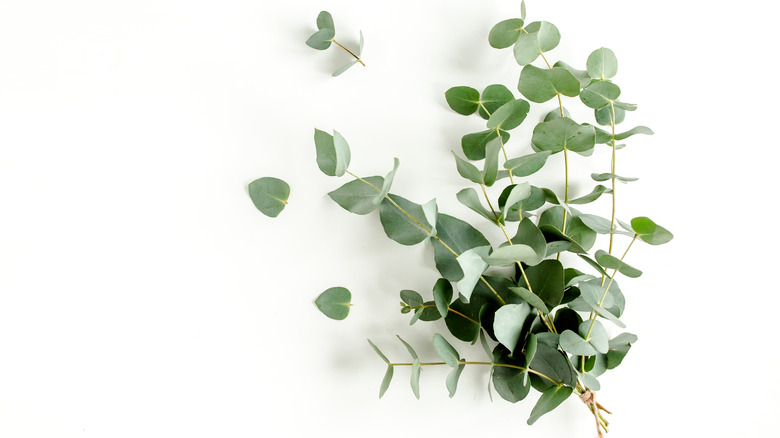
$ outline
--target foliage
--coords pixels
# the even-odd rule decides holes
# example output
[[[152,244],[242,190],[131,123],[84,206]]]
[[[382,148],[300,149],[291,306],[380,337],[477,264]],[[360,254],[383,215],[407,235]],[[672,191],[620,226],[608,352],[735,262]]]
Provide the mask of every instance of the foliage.
[[[355,59],[336,70],[332,74],[333,77],[338,76],[356,64],[359,63],[365,67],[365,64],[361,58],[364,46],[364,38],[361,30],[358,48],[355,54],[334,39],[336,34],[334,21],[332,15],[326,11],[321,11],[317,18],[316,23],[318,30],[313,34],[309,38],[306,42],[307,45],[317,50],[326,50],[334,43],[352,56]]]

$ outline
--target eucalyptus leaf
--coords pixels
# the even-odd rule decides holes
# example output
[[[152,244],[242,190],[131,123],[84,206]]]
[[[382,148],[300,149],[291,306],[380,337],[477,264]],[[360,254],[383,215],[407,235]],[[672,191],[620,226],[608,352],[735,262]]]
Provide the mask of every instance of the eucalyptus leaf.
[[[580,85],[579,81],[572,73],[565,69],[560,67],[554,67],[551,69],[543,69],[530,65],[526,65],[521,72],[520,78],[518,84],[518,90],[529,100],[538,103],[543,103],[555,97],[559,94],[571,97],[576,96],[580,93]]]
[[[553,153],[561,152],[565,149],[580,153],[592,149],[595,145],[595,130],[593,126],[589,125],[581,125],[566,117],[560,117],[549,121],[540,123],[534,129],[532,138],[532,142],[536,148]]]
[[[493,113],[502,106],[507,103],[515,100],[513,93],[505,86],[501,84],[493,84],[486,87],[483,91],[480,98],[481,104],[479,110],[479,114],[483,119],[488,120]]]
[[[608,269],[615,269],[629,278],[636,278],[641,276],[642,272],[613,256],[602,250],[598,250],[595,255],[596,259],[601,266]]]
[[[321,30],[324,29],[331,29],[335,31],[335,26],[334,21],[331,14],[327,11],[321,11],[318,15],[316,20],[317,28]]]
[[[600,174],[594,173],[591,174],[592,179],[598,182],[608,181],[614,179],[624,183],[636,181],[638,180],[638,178],[630,177],[624,177],[616,175],[612,173],[602,173]]]
[[[460,294],[464,296],[466,300],[470,299],[472,291],[482,275],[488,267],[488,263],[485,262],[485,258],[490,252],[491,248],[489,245],[480,247],[472,248],[460,254],[457,259],[463,273],[463,278],[457,282],[458,290]]]
[[[641,134],[648,135],[652,135],[655,133],[651,129],[645,126],[638,126],[633,128],[628,131],[621,133],[615,135],[615,140],[623,140],[634,135]]]
[[[491,266],[505,266],[513,264],[517,262],[524,262],[527,260],[537,260],[538,256],[534,249],[529,246],[521,244],[514,245],[503,246],[495,250],[492,254],[484,257],[484,261]]]
[[[516,347],[522,332],[525,319],[529,316],[531,307],[526,303],[520,304],[508,304],[503,306],[496,311],[495,316],[493,329],[497,340],[503,345],[512,353]]]
[[[307,45],[315,49],[320,50],[324,50],[329,48],[335,35],[335,31],[332,29],[325,28],[320,30],[319,30],[309,37],[309,38],[306,42]]]
[[[606,355],[606,369],[613,369],[619,365],[630,349],[632,345],[637,342],[637,336],[629,333],[623,333],[609,341],[609,349]]]
[[[457,389],[459,378],[462,372],[465,367],[465,364],[461,364],[451,370],[447,377],[446,382],[446,386],[448,390],[450,398],[454,397]]]
[[[613,118],[613,108],[608,105],[594,110],[594,112],[597,123],[604,126],[609,126],[614,122],[615,125],[622,123],[625,119],[626,113],[625,109],[614,107],[614,121]]]
[[[382,186],[381,192],[378,197],[374,198],[374,203],[378,205],[381,201],[385,199],[391,187],[396,173],[400,164],[398,158],[394,158],[394,166],[392,170],[385,176]]]
[[[384,186],[384,178],[377,176],[373,176],[358,180],[350,181],[334,191],[327,194],[344,209],[356,214],[365,215],[370,213],[376,209],[382,200],[380,196],[381,191],[380,187]],[[380,202],[376,201],[380,198]]]
[[[446,244],[449,250],[439,243],[434,244],[434,257],[437,269],[443,277],[450,281],[457,282],[463,278],[463,273],[456,259],[456,257],[449,249],[452,249],[457,255],[469,249],[481,246],[487,246],[491,244],[479,231],[469,224],[461,220],[445,214],[440,213],[437,218],[437,222],[438,238]]]
[[[560,385],[551,387],[544,391],[534,407],[527,422],[529,426],[536,422],[540,417],[556,408],[573,393],[573,388],[567,386]]]
[[[358,63],[358,62],[357,58],[334,71],[332,74],[333,77],[336,77],[340,75],[356,64]]]
[[[635,104],[628,103],[615,100],[613,105],[617,108],[627,111],[634,111],[639,107]]]
[[[601,323],[597,320],[593,319],[594,320],[586,320],[581,323],[579,329],[579,334],[599,353],[604,354],[608,352],[609,346],[609,339],[605,329]]]
[[[250,198],[257,209],[265,215],[273,218],[278,216],[285,207],[286,207],[290,192],[290,187],[286,182],[280,179],[271,177],[264,177],[252,181],[248,186],[248,191]]]
[[[451,344],[439,333],[435,333],[433,337],[433,344],[437,353],[448,366],[455,368],[459,367],[459,354]]]
[[[393,194],[388,194],[388,199],[384,198],[380,204],[379,209],[380,221],[387,236],[391,239],[403,245],[414,245],[423,241],[429,236],[429,232],[422,228],[423,226],[430,230],[433,228],[427,218],[424,207]],[[391,200],[409,214],[414,220],[400,211],[390,200]]]
[[[543,152],[534,153],[505,161],[504,168],[511,171],[514,176],[523,177],[534,174],[542,168],[551,154],[551,151],[541,151]]]
[[[414,359],[411,371],[411,375],[410,384],[413,392],[416,398],[420,400],[419,378],[420,380],[421,364],[419,359]]]
[[[525,398],[529,394],[531,386],[525,378],[526,372],[514,367],[518,366],[516,361],[508,357],[508,352],[499,344],[493,354],[493,360],[497,365],[491,366],[491,379],[494,386],[499,395],[505,400],[511,403],[515,403]],[[511,365],[511,367],[499,365],[504,364]]]
[[[611,193],[612,190],[602,185],[598,185],[588,194],[569,201],[569,204],[573,204],[577,205],[591,203],[598,199],[602,194],[607,193]]]
[[[399,336],[397,334],[397,337],[402,343],[406,348],[413,360],[419,360],[419,358],[415,350],[403,339]]]
[[[389,360],[373,342],[369,339],[367,339],[369,343],[373,349],[386,364],[390,365],[391,362]]]
[[[482,174],[477,167],[465,160],[461,158],[453,152],[453,156],[455,157],[456,161],[457,171],[462,177],[467,179],[477,184],[483,184],[483,179]]]
[[[388,365],[387,369],[380,386],[379,393],[380,400],[389,387],[393,377],[394,373],[394,366]]]
[[[670,242],[673,237],[672,233],[657,224],[647,217],[636,217],[631,220],[630,228],[638,234],[640,239],[652,245],[659,245]]]
[[[482,173],[482,180],[484,184],[489,187],[495,183],[498,175],[498,162],[499,152],[502,147],[501,139],[497,137],[491,141],[486,146],[486,156],[484,164],[484,169]]]
[[[524,288],[519,286],[517,287],[511,287],[510,290],[516,294],[526,302],[533,307],[540,311],[544,314],[549,314],[549,310],[543,301],[538,296]]]
[[[524,23],[522,19],[515,18],[502,21],[493,26],[489,33],[488,38],[489,43],[493,48],[502,49],[512,47],[523,32],[523,27]]]
[[[530,104],[526,101],[522,99],[517,99],[506,103],[496,110],[490,117],[487,122],[488,129],[509,130],[514,129],[524,121],[530,109]]]
[[[479,107],[480,101],[480,95],[479,91],[471,87],[463,86],[457,86],[449,89],[445,92],[445,99],[452,110],[462,115],[470,115],[476,112]]]
[[[525,270],[528,281],[531,285],[534,294],[542,299],[549,309],[553,309],[560,304],[563,297],[564,289],[564,274],[562,264],[556,260],[545,260],[534,266],[530,266]]]
[[[423,297],[415,291],[411,290],[402,290],[400,293],[400,297],[402,301],[406,304],[411,307],[421,307],[424,301]]]
[[[496,216],[485,208],[482,204],[478,194],[475,189],[469,187],[461,190],[456,194],[456,198],[464,205],[482,216],[491,222],[495,223],[497,220]]]
[[[601,81],[592,83],[581,91],[580,96],[581,101],[587,106],[594,109],[599,109],[615,103],[620,94],[620,88],[613,83],[605,81]]]
[[[445,317],[445,324],[452,335],[458,339],[465,342],[474,342],[478,338],[481,326],[479,322],[479,311],[475,309],[473,305],[459,300],[454,300],[449,307],[453,310]]]
[[[512,187],[503,203],[499,202],[501,210],[501,218],[502,222],[506,220],[509,213],[515,206],[531,196],[532,191],[531,186],[527,183],[522,183],[512,186]]]
[[[327,133],[323,131],[315,129],[314,139],[316,150],[318,166],[323,173],[329,176],[343,176],[346,172],[350,163],[351,155],[349,147],[343,136],[335,130],[333,135]]]
[[[464,155],[470,160],[480,160],[485,158],[486,154],[486,145],[494,139],[498,138],[498,132],[494,129],[488,130],[466,135],[462,137],[461,144]],[[505,131],[500,131],[501,135],[502,143],[507,143],[510,137],[509,133]]]
[[[550,346],[544,335],[551,335],[554,346],[558,344],[559,340],[555,334],[551,333],[539,333],[537,336],[537,351],[530,365],[532,369],[552,379],[552,382],[545,379],[544,381],[546,385],[556,385],[560,383],[572,387],[576,387],[576,375],[567,357],[553,346]]]
[[[315,301],[315,304],[320,311],[326,316],[335,320],[342,320],[347,317],[351,306],[351,295],[350,291],[342,287],[332,287],[321,293]]]
[[[573,76],[577,78],[580,83],[580,88],[583,88],[590,84],[591,79],[586,71],[577,69],[566,63],[562,61],[559,61],[554,64],[554,67],[558,67],[563,68],[569,71]],[[554,110],[552,111],[561,114]]]
[[[532,62],[543,53],[554,49],[560,41],[560,34],[556,26],[551,23],[545,21],[529,23],[525,28],[525,31],[520,34],[513,48],[515,59],[520,65],[526,65]]]
[[[515,245],[519,244],[529,246],[535,253],[537,257],[524,261],[527,265],[532,266],[539,264],[547,254],[547,243],[543,233],[541,231],[530,219],[524,218],[518,226],[517,232],[511,241]]]
[[[618,67],[618,61],[613,51],[603,47],[591,53],[587,60],[587,73],[591,78],[603,81],[603,80],[612,78],[616,75]]]
[[[453,289],[451,283],[445,279],[441,278],[434,284],[433,293],[434,300],[437,310],[442,317],[446,317],[448,313],[450,303],[452,302],[453,294]]]

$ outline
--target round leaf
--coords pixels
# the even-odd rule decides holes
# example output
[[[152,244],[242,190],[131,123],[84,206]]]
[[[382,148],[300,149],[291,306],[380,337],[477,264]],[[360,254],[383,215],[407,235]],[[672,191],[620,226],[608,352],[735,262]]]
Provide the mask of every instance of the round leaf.
[[[351,295],[350,291],[342,287],[334,287],[328,289],[319,295],[315,302],[316,305],[321,312],[328,317],[335,320],[343,320],[348,316],[351,305]]]
[[[248,191],[251,199],[257,209],[268,217],[277,217],[287,204],[287,200],[290,193],[290,187],[285,181],[271,177],[264,177],[251,182],[248,187]]]
[[[510,130],[515,128],[521,124],[526,117],[530,109],[530,104],[526,101],[521,99],[517,99],[503,105],[494,112],[492,114],[488,120],[487,125],[488,129],[495,129]]]
[[[322,30],[323,29],[332,29],[335,33],[335,25],[332,16],[329,12],[325,11],[321,11],[318,16],[316,21],[318,29]]]
[[[530,306],[526,303],[520,304],[508,304],[503,306],[496,311],[494,319],[494,332],[497,340],[508,349],[510,353],[514,351],[520,338],[525,321],[531,311]]]
[[[306,42],[307,45],[315,49],[320,50],[324,50],[330,47],[332,40],[335,35],[335,30],[326,28],[318,31],[313,34]]]
[[[471,115],[479,109],[480,96],[479,92],[473,88],[465,86],[459,86],[451,88],[445,92],[445,98],[451,109],[460,114],[465,115]]]
[[[503,105],[511,101],[515,100],[515,98],[511,91],[505,86],[501,84],[494,84],[486,87],[483,91],[480,100],[482,104],[479,109],[479,114],[482,118],[487,120],[495,111]]]
[[[514,44],[523,32],[523,25],[524,23],[522,19],[515,18],[502,21],[497,24],[490,30],[488,38],[490,45],[495,48],[500,49],[508,48]]]
[[[566,69],[559,67],[554,67],[551,69],[543,69],[530,65],[526,65],[521,72],[520,78],[518,82],[518,90],[528,99],[534,102],[541,103],[545,102],[553,98],[559,93],[570,97],[577,96],[580,92],[580,84],[576,77]]]
[[[603,81],[591,83],[588,87],[584,88],[580,94],[581,101],[587,106],[594,109],[599,109],[607,106],[614,102],[620,96],[620,88],[611,82]]]
[[[586,66],[588,75],[593,79],[602,80],[608,79],[613,77],[617,74],[618,64],[617,59],[613,51],[603,47],[591,53],[587,60]]]

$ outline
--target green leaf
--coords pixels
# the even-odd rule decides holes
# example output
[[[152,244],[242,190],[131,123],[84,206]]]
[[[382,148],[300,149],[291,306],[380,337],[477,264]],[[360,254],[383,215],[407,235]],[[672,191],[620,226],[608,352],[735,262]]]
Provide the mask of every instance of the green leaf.
[[[598,250],[595,255],[596,259],[600,265],[608,269],[616,269],[629,278],[636,278],[642,275],[642,271],[632,267],[624,262],[602,250]]]
[[[402,290],[400,293],[400,297],[402,301],[406,304],[411,307],[421,307],[424,301],[423,297],[415,291],[411,290]]]
[[[633,343],[637,343],[637,336],[629,333],[624,333],[619,335],[615,338],[609,341],[609,349],[606,355],[607,362],[606,365],[607,369],[613,369],[620,365],[620,364],[630,349]]]
[[[307,45],[315,49],[320,50],[324,50],[329,48],[335,35],[335,31],[333,29],[329,29],[325,28],[317,31],[312,35],[309,38],[306,42]]]
[[[622,109],[626,111],[634,111],[639,107],[635,104],[627,103],[615,100],[614,105],[617,109],[618,108]]]
[[[582,382],[585,387],[594,391],[597,391],[601,389],[600,384],[596,378],[596,377],[588,373],[580,375]]]
[[[458,254],[462,253],[469,249],[481,246],[487,246],[491,244],[479,231],[469,224],[461,220],[445,214],[438,214],[437,223],[438,236],[447,246]],[[456,259],[456,256],[437,241],[434,245],[434,257],[437,269],[443,277],[450,281],[456,282],[463,278],[463,273]]]
[[[581,323],[579,327],[579,334],[599,353],[606,354],[609,347],[609,339],[605,329],[601,323],[597,320],[593,319],[594,320],[586,320]]]
[[[495,312],[494,323],[493,328],[496,339],[512,353],[516,347],[521,335],[525,321],[531,312],[530,307],[526,302],[521,304],[508,304],[501,307]]]
[[[562,383],[567,386],[576,387],[576,373],[571,369],[571,364],[566,356],[554,347],[547,344],[546,341],[542,335],[555,335],[551,333],[539,333],[537,336],[538,340],[536,353],[530,365],[532,369],[548,377],[557,383],[554,384]],[[555,346],[558,344],[557,334],[553,338]],[[544,384],[549,385],[553,383],[545,379]]]
[[[493,84],[486,87],[483,91],[480,100],[482,104],[479,109],[479,114],[483,119],[488,120],[493,113],[502,106],[507,103],[515,100],[513,93],[505,86],[501,84]]]
[[[358,63],[357,59],[353,60],[339,68],[332,73],[332,77],[336,77],[340,75],[346,71],[350,68]]]
[[[489,33],[488,39],[491,46],[497,49],[503,49],[512,46],[518,39],[523,32],[523,27],[524,23],[522,19],[515,18],[502,21],[493,26]]]
[[[379,393],[380,400],[389,387],[390,383],[391,383],[394,372],[394,366],[388,365],[386,372],[380,386]]]
[[[536,257],[525,261],[526,265],[533,266],[538,264],[543,260],[546,255],[547,243],[541,230],[528,218],[524,218],[520,223],[516,234],[511,240],[514,245],[520,244],[528,246],[536,253]]]
[[[318,166],[323,173],[329,176],[337,176],[339,177],[344,175],[350,163],[351,157],[349,146],[343,136],[334,130],[334,134],[332,135],[320,130],[315,129],[314,139],[316,150]]]
[[[564,209],[560,206],[556,206],[542,212],[538,224],[539,227],[546,236],[549,234],[559,234],[559,237],[552,239],[548,238],[548,242],[552,240],[562,240],[561,235],[566,239],[578,245],[572,247],[570,251],[579,253],[588,251],[592,247],[595,242],[597,234],[589,228],[577,217],[573,214],[569,214],[567,217],[566,233],[565,234],[560,231],[563,223],[563,213]],[[557,231],[557,233],[545,228],[546,224],[552,227]]]
[[[484,168],[482,174],[482,179],[485,185],[489,187],[495,183],[498,173],[498,160],[499,152],[503,145],[498,137],[487,144],[486,149],[486,156],[484,164]]]
[[[576,77],[580,83],[580,88],[583,88],[590,84],[591,80],[586,71],[577,69],[566,63],[562,61],[558,61],[552,66],[563,68],[569,71],[572,75]],[[557,110],[553,110],[552,113],[556,113],[560,116],[560,112]]]
[[[335,320],[343,320],[348,316],[351,305],[351,295],[350,291],[342,287],[332,287],[321,293],[315,301],[315,304],[324,315]]]
[[[532,138],[532,142],[537,149],[552,153],[556,153],[566,149],[580,153],[590,150],[595,146],[595,140],[596,136],[594,127],[590,125],[581,125],[566,117],[559,117],[547,122],[543,122],[537,125],[534,129]]]
[[[384,198],[380,204],[379,209],[380,221],[387,236],[391,239],[403,245],[415,245],[425,240],[430,234],[419,225],[405,214],[404,214],[394,205],[388,199]],[[433,228],[427,218],[424,211],[424,207],[393,194],[388,194],[388,197],[402,208],[429,230]]]
[[[359,44],[358,51],[357,53],[359,57],[363,55],[362,54],[364,49],[364,36],[361,29],[361,31],[359,31],[360,38],[359,36]]]
[[[399,336],[397,334],[397,337],[403,344],[406,348],[409,353],[414,360],[418,360],[419,358],[417,354],[410,344],[409,344]]]
[[[382,190],[379,196],[375,198],[374,203],[378,205],[382,200],[384,200],[386,195],[388,194],[393,182],[395,174],[397,171],[400,163],[398,158],[394,158],[394,166],[392,170],[385,176],[384,181],[382,185]]]
[[[442,317],[446,317],[448,313],[450,303],[452,302],[453,294],[453,289],[451,283],[445,279],[439,278],[435,284],[433,290],[433,295],[435,304],[438,311]]]
[[[358,180],[350,181],[334,191],[328,194],[332,199],[344,209],[356,214],[365,215],[370,213],[378,207],[379,203],[376,199],[380,199],[381,188],[384,184],[384,178],[377,176],[373,176]]]
[[[526,270],[526,276],[535,294],[542,299],[549,309],[553,309],[560,304],[563,297],[564,289],[564,274],[562,264],[556,260],[545,260],[535,266],[529,266]]]
[[[530,104],[526,101],[521,99],[517,99],[506,103],[492,113],[487,123],[487,128],[491,129],[510,130],[515,128],[521,124],[525,119],[530,109]]]
[[[526,424],[531,425],[537,421],[540,417],[556,408],[573,393],[573,388],[561,385],[551,387],[544,391],[534,407]]]
[[[411,375],[410,384],[414,394],[417,399],[420,399],[419,384],[421,365],[419,359],[414,359],[411,371]]]
[[[457,170],[460,175],[465,178],[477,184],[483,184],[482,174],[477,167],[465,160],[461,158],[453,152],[453,156],[455,157],[456,161]]]
[[[461,144],[464,154],[469,160],[480,160],[485,158],[486,152],[486,146],[489,142],[498,137],[498,134],[495,129],[469,134],[462,137]],[[508,142],[510,135],[507,131],[501,131],[502,142],[504,143]]]
[[[569,201],[569,204],[579,205],[593,202],[599,198],[602,194],[606,193],[610,193],[613,191],[602,185],[598,185],[588,194]]]
[[[433,345],[437,352],[437,353],[448,366],[455,368],[459,367],[459,354],[445,338],[438,333],[435,333],[433,337]]]
[[[556,26],[548,22],[543,21],[528,24],[525,29],[519,36],[513,50],[516,61],[521,65],[526,65],[531,63],[541,54],[555,48],[558,44],[560,40],[560,34]]]
[[[652,135],[655,133],[651,129],[645,126],[638,126],[633,128],[628,131],[621,133],[615,135],[615,139],[619,141],[638,134]]]
[[[525,1],[523,0],[521,2],[521,19],[524,20],[525,20],[526,16],[526,8]]]
[[[504,168],[511,171],[514,176],[523,177],[534,174],[542,168],[551,154],[551,151],[541,151],[543,152],[534,153],[508,160],[504,163]]]
[[[335,31],[335,25],[331,14],[327,11],[321,11],[318,15],[316,20],[317,28],[321,30],[324,29],[331,29]]]
[[[273,218],[278,216],[287,204],[290,192],[290,187],[285,181],[271,177],[265,177],[252,181],[248,186],[249,195],[253,203],[258,210],[265,215]]]
[[[596,349],[586,340],[578,334],[570,330],[566,330],[561,333],[559,341],[561,348],[569,354],[580,356],[590,356],[597,353]]]
[[[367,339],[369,343],[373,349],[386,364],[390,365],[390,361],[388,359],[374,343],[369,339]]]
[[[524,183],[516,184],[512,186],[505,198],[499,200],[499,206],[501,210],[501,221],[505,222],[509,213],[520,203],[529,198],[532,192],[531,187],[527,182]]]
[[[539,310],[544,314],[549,314],[549,310],[542,300],[538,296],[524,288],[517,286],[508,288],[522,299],[533,307]]]
[[[615,103],[615,100],[620,96],[620,88],[613,83],[605,81],[592,83],[581,91],[580,96],[581,101],[587,106],[594,109],[599,109]]]
[[[631,228],[638,234],[640,239],[652,245],[659,245],[667,243],[673,239],[672,233],[660,226],[656,224],[650,219],[646,217],[636,217],[631,220]]]
[[[504,266],[511,265],[517,262],[524,262],[527,260],[537,260],[538,256],[534,249],[529,246],[521,244],[514,245],[503,246],[495,250],[492,254],[484,257],[484,261],[491,266]]]
[[[601,182],[613,179],[617,180],[624,183],[632,182],[638,180],[638,178],[630,177],[624,177],[616,175],[612,173],[602,173],[600,174],[594,173],[591,174],[592,179],[598,182]]]
[[[591,53],[587,60],[587,72],[590,77],[601,81],[612,78],[616,75],[618,67],[617,59],[613,51],[603,47]]]
[[[601,108],[594,110],[596,120],[600,125],[607,126],[611,125],[613,116],[612,109],[613,108],[608,105]],[[622,123],[625,119],[626,111],[620,108],[615,107],[614,110],[614,122],[616,125]]]
[[[451,334],[461,341],[468,342],[473,342],[477,340],[481,326],[477,321],[479,320],[478,309],[474,309],[473,306],[460,300],[456,300],[451,303],[450,307],[454,312],[449,312],[445,319],[446,325]]]
[[[521,72],[520,78],[518,84],[518,90],[528,99],[537,103],[543,103],[555,97],[559,94],[571,97],[576,96],[580,93],[580,84],[576,77],[566,69],[559,67],[554,67],[551,69],[543,69],[530,65],[526,65]]]
[[[456,258],[464,275],[462,279],[457,282],[458,291],[467,301],[470,300],[471,294],[477,282],[488,267],[484,259],[490,253],[491,247],[489,246],[476,247],[463,252]]]
[[[473,88],[465,86],[459,86],[448,89],[445,93],[445,99],[452,110],[462,115],[470,115],[476,112],[479,107],[480,97],[480,92]]]
[[[494,214],[486,209],[482,204],[478,194],[474,188],[466,188],[456,193],[456,199],[464,205],[482,216],[491,222],[496,223],[496,218]]]
[[[437,203],[435,198],[422,206],[423,213],[426,221],[430,224],[436,224],[436,219],[438,215],[438,208]],[[430,236],[436,236],[436,230],[435,226],[430,226]]]
[[[456,367],[452,369],[448,376],[446,380],[446,386],[448,390],[450,399],[455,395],[460,375],[465,367],[465,364],[461,364]]]
[[[525,398],[530,391],[531,384],[523,377],[527,374],[522,370],[512,367],[498,366],[491,367],[492,373],[492,381],[496,390],[502,398],[511,403],[515,403]],[[499,345],[493,355],[493,361],[497,363],[502,363],[517,366],[516,362],[507,356],[507,351]]]

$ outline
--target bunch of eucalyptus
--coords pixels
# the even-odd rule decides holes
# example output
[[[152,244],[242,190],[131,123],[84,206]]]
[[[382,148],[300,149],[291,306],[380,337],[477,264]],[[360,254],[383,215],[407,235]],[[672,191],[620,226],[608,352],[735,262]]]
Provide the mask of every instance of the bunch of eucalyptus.
[[[410,323],[443,321],[448,335],[435,334],[431,344],[441,360],[424,362],[412,346],[399,337],[409,353],[410,361],[392,361],[369,339],[371,346],[388,367],[379,389],[380,398],[388,388],[397,368],[410,369],[412,391],[418,399],[421,368],[433,366],[452,367],[445,383],[451,397],[455,394],[459,377],[466,366],[483,367],[488,374],[488,392],[492,386],[501,397],[512,403],[525,399],[533,389],[541,393],[528,420],[529,425],[576,393],[594,415],[598,434],[607,429],[606,410],[596,399],[600,376],[621,364],[637,337],[625,331],[621,319],[626,303],[618,277],[639,277],[642,272],[625,261],[635,242],[657,245],[671,241],[672,234],[645,216],[620,221],[617,206],[618,185],[637,180],[617,174],[617,155],[627,139],[637,134],[653,134],[649,127],[617,128],[637,106],[620,100],[621,90],[613,80],[618,66],[615,54],[605,47],[592,51],[581,71],[561,61],[551,64],[546,54],[558,46],[561,36],[555,25],[544,21],[526,23],[524,7],[520,17],[498,22],[489,33],[488,44],[497,49],[511,48],[521,68],[517,88],[522,98],[503,85],[493,84],[481,91],[468,86],[455,86],[444,93],[448,105],[459,115],[483,118],[486,130],[462,136],[462,155],[454,154],[454,167],[468,186],[456,194],[457,200],[477,214],[473,217],[499,228],[505,239],[494,244],[468,222],[438,211],[436,200],[418,204],[390,191],[400,161],[385,176],[361,176],[349,170],[351,151],[342,134],[315,130],[316,161],[323,174],[336,177],[348,175],[353,179],[328,194],[334,201],[349,212],[366,216],[376,210],[387,237],[405,246],[431,241],[435,266],[441,276],[425,296],[413,290],[400,291],[401,313],[411,315]],[[575,153],[589,158],[599,146],[610,150],[609,162],[592,162],[592,191],[584,196],[570,197],[569,154]],[[533,129],[530,141],[512,142],[532,147],[515,157],[510,151],[510,132],[525,122],[532,104],[550,105],[552,109]],[[321,311],[333,319],[345,319],[350,311],[351,292],[339,286],[324,291],[315,301]],[[534,185],[527,179],[544,167],[553,154],[563,154],[563,192]],[[482,345],[486,357],[466,360],[453,345],[454,340]],[[594,124],[573,120],[564,103],[592,108]],[[611,209],[601,215],[583,210],[603,195],[611,197]],[[280,212],[290,188],[270,197]],[[491,199],[486,187],[504,185],[497,199]]]

